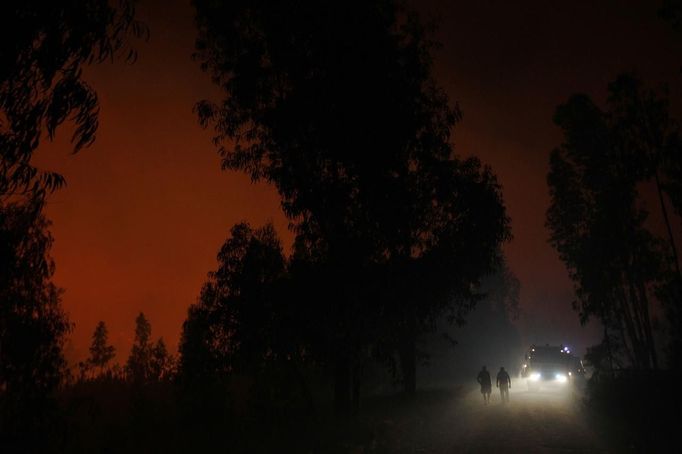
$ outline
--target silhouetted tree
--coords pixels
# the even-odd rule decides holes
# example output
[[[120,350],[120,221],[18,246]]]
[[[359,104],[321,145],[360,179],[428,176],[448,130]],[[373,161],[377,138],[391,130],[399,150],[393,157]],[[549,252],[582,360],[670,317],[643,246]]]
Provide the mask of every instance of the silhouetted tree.
[[[5,403],[17,398],[22,408],[13,408],[38,419],[47,415],[45,409],[37,409],[31,404],[46,397],[58,382],[63,368],[61,349],[69,324],[59,305],[59,290],[49,282],[55,265],[47,254],[52,241],[47,229],[48,223],[41,214],[45,194],[63,185],[63,178],[55,172],[39,172],[31,158],[43,137],[53,138],[60,125],[71,120],[74,126],[73,143],[75,152],[93,142],[97,123],[98,104],[95,93],[84,81],[81,75],[83,65],[107,60],[122,53],[135,57],[126,46],[126,36],[147,33],[134,19],[134,2],[123,0],[113,6],[105,0],[64,1],[50,2],[9,0],[0,3],[0,224],[2,228],[0,248],[0,393]],[[26,443],[40,442],[45,436],[30,436]],[[17,425],[20,418],[10,417],[4,421]],[[28,443],[21,450],[30,450]]]
[[[666,158],[663,169],[664,177],[662,184],[663,191],[668,195],[678,217],[682,217],[682,153],[679,152],[682,150],[682,144],[677,143],[676,146],[676,155],[669,154]]]
[[[100,321],[97,325],[93,334],[90,349],[90,355],[88,362],[91,366],[99,368],[100,375],[102,375],[106,366],[115,357],[115,348],[111,345],[108,344],[108,334],[106,326],[104,322]]]
[[[552,152],[548,180],[552,201],[547,214],[547,224],[552,233],[551,241],[565,263],[576,286],[577,298],[576,307],[583,323],[591,316],[597,316],[604,325],[604,339],[612,357],[617,346],[621,347],[631,364],[640,368],[657,367],[657,358],[650,313],[655,290],[679,279],[676,248],[663,198],[665,187],[660,179],[667,159],[677,159],[677,127],[668,118],[666,102],[651,92],[645,92],[633,77],[625,74],[610,85],[607,110],[603,111],[585,95],[576,95],[556,110],[555,121],[564,131],[565,143]],[[668,232],[667,245],[644,227],[648,214],[639,204],[638,183],[654,180]],[[672,305],[678,306],[679,294]]]
[[[666,309],[670,359],[679,366],[682,362],[674,358],[682,357],[682,275],[680,268],[678,248],[675,241],[673,221],[668,211],[668,201],[678,216],[681,214],[682,180],[682,140],[677,122],[669,117],[669,103],[665,92],[660,94],[644,88],[642,83],[631,74],[621,75],[610,87],[609,108],[610,121],[613,126],[616,145],[621,149],[632,166],[640,170],[639,181],[653,184],[655,188],[659,207],[666,231],[669,247],[663,249],[665,256],[662,272],[656,294]]]
[[[387,247],[389,261],[386,266],[388,274],[387,290],[389,310],[381,312],[398,315],[394,325],[399,336],[398,348],[406,391],[413,393],[416,387],[416,340],[421,333],[436,331],[438,321],[444,313],[450,322],[463,323],[469,311],[481,297],[480,279],[495,272],[501,264],[498,252],[501,243],[509,238],[509,229],[499,185],[490,169],[482,166],[477,159],[471,158],[461,162],[453,160],[424,164],[418,174],[419,184],[406,184],[407,193],[402,199],[410,208],[391,221],[394,230],[387,224],[385,232],[396,232],[395,242]],[[393,208],[398,211],[400,202],[396,200]]]
[[[482,301],[477,304],[476,311],[478,315],[478,325],[474,327],[478,330],[478,345],[488,353],[488,362],[497,359],[500,364],[509,364],[512,371],[516,366],[516,362],[524,349],[521,343],[521,337],[517,328],[514,324],[521,314],[520,297],[521,288],[519,280],[509,267],[504,256],[500,253],[500,266],[496,272],[484,278],[481,283]],[[476,347],[475,352],[480,354],[480,350]],[[479,363],[482,357],[478,356]]]
[[[63,185],[63,178],[56,173],[39,171],[31,162],[31,157],[43,135],[53,138],[58,127],[68,120],[74,121],[74,152],[93,142],[97,125],[98,106],[96,93],[82,78],[82,65],[105,61],[121,55],[132,61],[135,55],[127,43],[127,36],[144,36],[147,29],[134,19],[134,0],[121,0],[114,5],[105,0],[94,0],[49,2],[9,0],[0,4],[0,150],[0,201],[11,195],[28,191],[44,193]]]
[[[128,378],[134,382],[141,383],[148,381],[151,377],[152,345],[151,340],[151,324],[141,311],[135,321],[136,325],[134,342],[126,364],[126,371]]]
[[[524,349],[519,331],[513,322],[519,317],[521,310],[519,306],[520,292],[520,282],[508,266],[504,257],[500,253],[500,266],[496,272],[483,278],[479,287],[480,297],[462,325],[454,327],[443,317],[438,321],[438,330],[431,335],[427,335],[419,342],[420,350],[424,349],[423,358],[427,364],[433,360],[436,367],[422,369],[425,378],[454,380],[453,378],[470,380],[472,371],[477,370],[483,364],[493,364],[511,366],[512,371],[520,358]]]
[[[515,320],[519,317],[521,310],[519,306],[520,302],[521,285],[519,280],[510,268],[504,256],[500,252],[500,264],[497,271],[483,280],[481,285],[486,298],[491,301],[491,305],[494,311],[505,312],[505,317],[509,320]]]
[[[174,374],[175,360],[173,355],[169,354],[164,341],[163,338],[159,338],[152,348],[151,350],[150,371],[151,379],[156,381],[170,378]]]
[[[634,75],[625,74],[618,77],[609,87],[609,120],[613,133],[614,146],[619,148],[624,158],[630,163],[640,181],[653,183],[656,189],[660,211],[666,227],[672,267],[680,274],[678,253],[665,198],[666,194],[679,212],[679,188],[682,183],[679,173],[680,162],[682,161],[682,145],[679,134],[679,125],[669,117],[669,103],[666,96],[644,88],[642,83]]]
[[[296,304],[277,291],[279,281],[285,277],[286,265],[279,240],[271,223],[255,231],[245,222],[231,227],[230,235],[218,254],[218,269],[208,274],[208,280],[202,288],[198,302],[190,307],[187,319],[184,323],[180,349],[181,354],[180,365],[182,373],[187,379],[225,376],[232,373],[250,373],[262,366],[267,359],[274,360],[280,355],[290,353],[288,342],[280,334],[287,316],[285,312],[294,309],[286,304]]]
[[[70,329],[70,324],[60,305],[61,290],[50,281],[54,272],[54,263],[48,254],[53,241],[48,229],[49,223],[40,213],[40,206],[9,203],[0,206],[0,404],[2,412],[0,416],[0,432],[9,433],[9,425],[27,423],[19,414],[32,419],[39,419],[46,415],[34,406],[39,405],[59,383],[66,366],[62,353],[65,337]]]
[[[492,267],[498,243],[508,236],[507,221],[495,177],[475,160],[454,159],[449,141],[451,129],[460,115],[433,79],[430,53],[434,45],[416,14],[393,1],[319,3],[312,1],[276,3],[195,1],[199,34],[197,58],[227,95],[220,105],[203,102],[197,106],[202,125],[213,125],[225,168],[246,171],[254,180],[265,179],[278,189],[284,210],[297,234],[301,255],[315,259],[315,267],[297,266],[315,273],[310,285],[300,297],[308,303],[319,339],[314,343],[335,372],[336,398],[340,410],[348,407],[357,357],[399,322],[409,348],[423,321],[448,306],[454,309],[468,299],[466,287]],[[437,294],[437,298],[417,298],[414,291],[396,301],[380,290],[400,273],[388,272],[384,265],[404,270],[413,266],[420,269],[420,290]],[[469,268],[453,257],[453,251],[473,260]],[[428,279],[428,270],[436,271],[439,279]]]
[[[299,291],[316,277],[311,274],[299,275],[305,282],[294,283],[295,279],[272,224],[253,229],[247,223],[238,223],[231,228],[230,235],[218,253],[218,268],[209,274],[196,304],[191,306],[184,324],[180,345],[179,378],[192,398],[204,402],[201,406],[214,406],[215,397],[209,397],[210,402],[206,402],[205,389],[215,389],[217,393],[224,393],[224,386],[237,376],[249,383],[246,393],[251,410],[268,409],[257,417],[271,418],[272,412],[279,414],[305,409],[306,413],[314,408],[314,402],[302,369],[312,365],[322,349],[314,342],[320,339],[310,332],[324,319],[313,309],[321,305],[313,305]]]

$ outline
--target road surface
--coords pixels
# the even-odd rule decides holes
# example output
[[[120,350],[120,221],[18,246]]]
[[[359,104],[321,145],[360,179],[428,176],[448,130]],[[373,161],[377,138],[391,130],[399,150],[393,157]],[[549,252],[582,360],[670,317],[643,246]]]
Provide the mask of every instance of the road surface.
[[[499,393],[494,387],[491,403],[485,407],[480,392],[475,387],[446,391],[442,390],[424,391],[411,403],[393,411],[382,412],[383,421],[375,421],[377,429],[377,440],[374,452],[424,453],[457,453],[461,452],[482,453],[597,453],[610,452],[591,428],[581,409],[580,399],[574,392],[560,392],[544,390],[530,392],[523,381],[516,380],[510,392],[510,403],[501,404]]]

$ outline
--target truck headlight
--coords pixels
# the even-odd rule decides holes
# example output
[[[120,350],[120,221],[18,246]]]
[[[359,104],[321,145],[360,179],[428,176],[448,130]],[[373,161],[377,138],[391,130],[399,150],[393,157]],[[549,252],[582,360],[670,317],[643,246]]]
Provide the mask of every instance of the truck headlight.
[[[558,382],[563,383],[567,382],[567,376],[564,374],[559,373],[555,375],[555,378]]]
[[[540,373],[536,372],[532,373],[531,373],[529,378],[530,378],[531,381],[538,381],[541,377]]]

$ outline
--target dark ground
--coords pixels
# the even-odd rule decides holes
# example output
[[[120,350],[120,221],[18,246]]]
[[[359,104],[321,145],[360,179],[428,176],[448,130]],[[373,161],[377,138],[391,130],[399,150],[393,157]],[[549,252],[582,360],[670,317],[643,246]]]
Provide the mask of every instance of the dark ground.
[[[668,395],[665,387],[650,386],[653,382],[650,377],[644,382],[628,378],[601,383],[601,388],[592,387],[590,400],[582,390],[567,386],[562,390],[529,391],[523,380],[513,380],[509,404],[502,404],[494,387],[490,405],[485,406],[475,383],[422,388],[411,399],[393,391],[364,397],[357,416],[346,419],[334,417],[330,402],[310,407],[293,405],[291,400],[281,401],[266,399],[239,401],[236,396],[245,395],[238,387],[205,389],[208,398],[181,396],[173,384],[160,384],[144,389],[136,389],[124,383],[95,383],[80,385],[62,396],[59,422],[52,427],[52,440],[43,440],[51,450],[33,450],[39,452],[117,453],[122,452],[237,452],[353,453],[554,453],[680,452],[674,446],[680,420],[678,406]],[[228,397],[222,403],[218,397]]]

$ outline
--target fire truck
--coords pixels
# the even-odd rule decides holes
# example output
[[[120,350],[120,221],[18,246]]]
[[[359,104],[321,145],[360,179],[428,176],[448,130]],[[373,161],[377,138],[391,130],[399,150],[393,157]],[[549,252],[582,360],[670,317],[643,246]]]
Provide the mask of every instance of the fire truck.
[[[543,346],[531,345],[525,355],[521,371],[522,378],[527,378],[528,390],[538,390],[542,388],[560,388],[566,386],[584,375],[585,371],[581,360],[572,354],[569,348],[562,345],[558,346],[552,346],[547,344]]]

